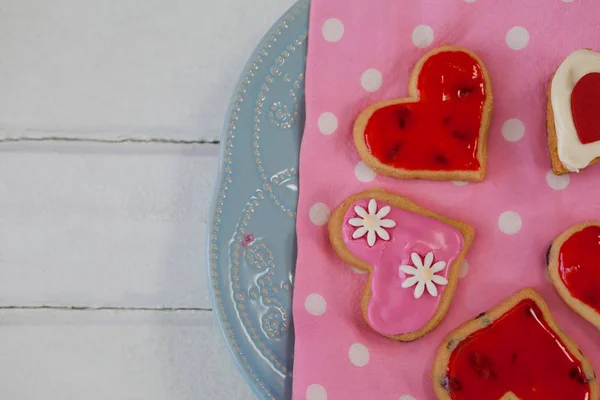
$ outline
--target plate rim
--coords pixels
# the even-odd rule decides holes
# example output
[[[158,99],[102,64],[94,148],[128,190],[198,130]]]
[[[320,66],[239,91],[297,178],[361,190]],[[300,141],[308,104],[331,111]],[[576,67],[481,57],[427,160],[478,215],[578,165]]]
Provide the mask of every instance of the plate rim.
[[[209,297],[216,321],[223,338],[225,340],[228,351],[245,382],[251,389],[252,393],[260,399],[275,399],[268,389],[251,377],[253,370],[252,365],[242,361],[239,352],[234,349],[224,326],[227,322],[227,318],[219,309],[217,305],[217,296],[213,290],[219,285],[212,275],[213,267],[219,267],[218,255],[213,263],[213,242],[217,241],[219,229],[219,222],[215,220],[219,213],[217,209],[222,198],[220,191],[226,191],[226,168],[231,161],[226,151],[232,147],[228,142],[232,137],[231,123],[235,124],[234,109],[245,92],[244,82],[252,70],[253,65],[260,54],[263,47],[272,41],[273,34],[284,21],[298,12],[309,8],[310,0],[298,0],[289,7],[271,26],[262,37],[254,49],[237,81],[228,105],[220,138],[217,174],[212,193],[207,224],[206,257],[206,267]]]

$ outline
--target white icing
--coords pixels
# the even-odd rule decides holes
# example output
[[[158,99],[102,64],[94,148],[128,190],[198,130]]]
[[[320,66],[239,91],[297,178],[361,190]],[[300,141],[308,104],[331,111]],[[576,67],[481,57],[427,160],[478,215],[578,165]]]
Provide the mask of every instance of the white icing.
[[[445,277],[435,274],[441,271],[446,267],[446,262],[439,261],[433,264],[434,256],[433,252],[428,252],[422,261],[418,253],[412,253],[411,258],[413,265],[401,265],[399,268],[400,272],[410,276],[402,284],[403,289],[415,286],[414,295],[414,299],[418,299],[423,295],[425,288],[430,295],[436,297],[438,293],[436,285],[447,285],[448,281]]]
[[[354,227],[358,227],[354,232],[352,236],[353,239],[357,239],[363,237],[366,233],[368,246],[371,247],[375,244],[377,236],[378,237],[386,241],[390,239],[388,232],[383,228],[392,228],[396,226],[396,223],[390,219],[383,219],[391,212],[391,206],[383,206],[378,212],[376,199],[370,199],[368,206],[368,211],[358,205],[353,208],[359,217],[350,219],[348,223]]]
[[[576,172],[585,167],[595,158],[600,156],[600,141],[584,144],[579,139],[574,122],[571,109],[571,94],[576,83],[584,76],[593,72],[600,72],[600,54],[583,48],[574,52],[565,59],[557,70],[551,84],[551,99],[555,123],[559,159],[568,170]]]

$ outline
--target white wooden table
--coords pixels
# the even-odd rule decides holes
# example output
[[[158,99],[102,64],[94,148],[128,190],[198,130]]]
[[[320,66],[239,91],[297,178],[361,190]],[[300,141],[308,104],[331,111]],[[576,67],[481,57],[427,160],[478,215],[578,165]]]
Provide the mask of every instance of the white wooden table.
[[[285,0],[0,0],[0,265],[0,398],[13,400],[120,399],[133,400],[250,399],[254,397],[235,368],[214,319],[207,289],[205,247],[207,215],[217,168],[218,138],[231,91],[250,53],[268,27],[294,2]]]

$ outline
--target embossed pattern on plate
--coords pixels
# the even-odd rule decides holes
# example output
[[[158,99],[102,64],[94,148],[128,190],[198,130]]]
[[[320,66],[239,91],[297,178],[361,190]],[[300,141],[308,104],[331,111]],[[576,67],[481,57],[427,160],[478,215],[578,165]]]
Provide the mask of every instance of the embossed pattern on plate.
[[[231,103],[221,144],[220,168],[214,195],[208,239],[208,263],[210,287],[215,311],[229,347],[241,372],[260,399],[291,399],[291,371],[293,364],[293,330],[291,324],[291,297],[296,256],[295,219],[298,192],[297,171],[299,149],[304,122],[304,82],[309,0],[300,0],[271,28],[253,54],[239,82]]]

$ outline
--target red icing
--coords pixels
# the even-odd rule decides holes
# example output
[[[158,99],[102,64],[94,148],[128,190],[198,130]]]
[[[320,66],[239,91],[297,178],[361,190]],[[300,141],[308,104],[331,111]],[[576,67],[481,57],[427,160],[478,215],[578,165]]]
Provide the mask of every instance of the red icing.
[[[368,149],[380,162],[398,168],[413,170],[479,170],[480,164],[476,157],[483,107],[486,98],[485,83],[481,67],[473,57],[463,51],[445,51],[432,56],[425,62],[418,78],[417,86],[420,98],[419,102],[398,104],[378,109],[370,118],[365,129],[365,141]]]
[[[459,400],[499,400],[508,392],[513,392],[520,400],[588,400],[590,393],[590,386],[585,377],[581,364],[566,349],[562,342],[549,327],[536,303],[530,299],[525,299],[490,325],[472,334],[459,343],[451,355],[448,366],[446,386],[452,399]]]
[[[600,140],[600,118],[597,117],[600,110],[600,73],[594,72],[583,76],[574,86],[571,96],[571,110],[577,133],[581,143],[586,144]]]
[[[600,313],[600,227],[594,226],[589,226],[570,236],[560,248],[558,272],[563,282],[573,297],[578,299],[596,310]]]
[[[246,234],[242,243],[242,247],[246,247],[250,244],[255,240],[254,236],[251,232],[250,234]]]

